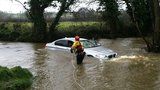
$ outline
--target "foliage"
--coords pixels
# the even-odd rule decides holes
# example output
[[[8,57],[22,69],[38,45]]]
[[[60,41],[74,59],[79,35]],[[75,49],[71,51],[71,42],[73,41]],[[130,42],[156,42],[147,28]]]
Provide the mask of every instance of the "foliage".
[[[100,33],[98,36],[98,32],[99,34],[101,31],[101,35],[102,33],[103,30],[100,30],[99,26],[100,27],[101,27],[99,22],[73,22],[75,23],[71,22],[63,22],[65,23],[61,23],[58,27],[58,30],[55,32],[58,33],[58,37],[72,37],[76,35],[78,35],[82,37],[91,38],[97,38],[101,36]]]
[[[153,50],[152,51],[156,52],[160,52],[160,4],[159,6],[160,2],[160,1],[156,0],[152,0],[153,3],[152,4],[153,8],[152,6],[154,18],[154,24],[153,22],[154,28],[153,41],[153,45],[152,46]]]
[[[151,32],[152,22],[151,18],[151,14],[149,4],[147,1],[143,0],[133,0],[132,5],[134,8],[134,10],[135,18],[139,25],[141,30],[143,30],[143,33]]]
[[[159,41],[160,37],[160,33],[159,35],[160,31],[160,12],[159,14],[160,10],[159,1],[157,0],[124,0],[126,3],[128,10],[127,10],[129,14],[130,15],[133,22],[135,24],[143,39],[146,43],[148,51],[159,52],[160,52],[160,43]],[[147,40],[144,36],[144,34],[147,34],[145,33],[149,33],[150,38]]]
[[[49,39],[50,39],[54,36],[52,36],[54,33],[55,28],[56,30],[56,26],[57,26],[60,19],[64,12],[69,9],[69,6],[73,4],[75,0],[30,0],[26,2],[23,3],[19,0],[14,0],[17,1],[19,3],[25,8],[27,12],[27,16],[33,24],[33,29],[32,36],[34,40],[34,41],[45,42]],[[49,27],[48,29],[47,24],[46,22],[44,13],[46,8],[51,6],[54,7],[58,7],[57,3],[58,4],[60,4],[58,14],[57,12],[56,16]],[[28,4],[29,8],[27,8],[27,6]]]
[[[55,31],[54,38],[51,39],[52,42],[54,40],[61,37],[72,37],[78,34],[79,35],[86,38],[112,38],[112,35],[110,35],[110,31],[107,31],[106,29],[105,22],[59,22],[61,23],[57,26],[57,30]],[[40,42],[38,41],[32,37],[32,23],[27,23],[29,22],[23,23],[16,23],[10,22],[8,23],[0,23],[0,40],[7,41],[14,41],[31,42]],[[125,20],[127,20],[122,18],[122,16],[120,19],[122,27],[123,28],[119,34],[118,32],[118,37],[133,37],[138,35],[138,31],[137,33],[136,31],[133,24],[131,23],[126,23]]]
[[[152,28],[153,16],[152,12],[153,12],[151,9],[151,1],[149,0],[150,1],[146,0],[124,0],[126,3],[127,7],[127,11],[130,16],[132,21],[133,21],[134,24],[136,21],[142,33],[143,34],[145,35],[151,32],[152,32]]]
[[[109,29],[110,30],[112,34],[117,33],[118,33],[117,29],[118,31],[118,24],[119,20],[118,19],[118,15],[120,14],[118,10],[118,5],[116,1],[117,0],[99,0],[100,2],[101,7],[102,5],[102,16],[103,20],[108,24],[105,25],[108,25]]]
[[[88,26],[97,25],[101,23],[99,22],[61,22],[58,26],[58,30],[70,29],[69,28],[69,27],[74,26],[76,27],[81,26]]]
[[[23,41],[28,42],[26,41],[30,42],[28,41],[34,41],[32,39],[34,38],[31,37],[32,31],[32,26],[31,28],[32,25],[28,23],[0,23],[0,40],[9,41]]]
[[[31,73],[26,69],[24,69],[19,66],[9,69],[5,67],[1,67],[0,65],[0,90],[23,90],[29,87],[32,83],[32,77],[33,77]]]
[[[119,18],[119,24],[121,27],[118,34],[119,34],[121,35],[117,37],[139,37],[139,32],[137,31],[135,26],[133,22],[132,24],[132,22],[129,15],[128,15],[126,11],[121,11],[121,13],[118,18]]]
[[[113,38],[113,37],[110,33],[110,31],[107,31],[106,28],[105,22],[63,22],[58,25],[58,30],[55,32],[57,36],[55,36],[59,38],[64,37],[72,37],[76,35],[78,35],[82,37],[89,38]],[[127,26],[126,27],[124,23],[123,26],[124,24],[123,28],[125,29],[122,29],[120,33],[117,34],[118,37],[136,37],[138,32],[134,32],[136,31],[135,28],[131,28],[133,27],[132,23],[130,24]]]
[[[100,6],[102,6],[102,8],[104,11],[102,13],[103,17],[105,21],[117,20],[118,18],[119,13],[118,9],[118,5],[116,1],[114,0],[100,0]]]
[[[96,11],[92,9],[84,8],[85,7],[81,8],[77,11],[72,13],[74,14],[73,15],[74,21],[100,21],[101,15]]]
[[[28,10],[27,8],[28,14],[28,15],[33,23],[34,27],[33,30],[34,28],[33,36],[36,40],[45,41],[48,39],[52,38],[54,36],[52,36],[56,27],[57,26],[60,19],[64,12],[68,9],[69,9],[69,6],[74,3],[75,0],[30,0],[28,3],[30,8]],[[59,10],[56,16],[49,27],[49,29],[48,29],[47,29],[47,25],[46,21],[44,17],[44,12],[46,8],[50,6],[57,7],[58,2],[60,5]],[[47,30],[48,30],[50,31],[48,32]],[[54,3],[55,2],[57,3]]]

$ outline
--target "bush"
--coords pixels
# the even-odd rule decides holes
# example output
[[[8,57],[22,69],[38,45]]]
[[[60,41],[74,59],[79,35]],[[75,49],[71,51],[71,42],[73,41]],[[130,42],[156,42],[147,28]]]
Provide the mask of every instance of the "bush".
[[[24,69],[19,66],[9,69],[5,67],[0,67],[0,90],[23,90],[29,87],[32,83],[32,79],[33,75],[26,69]]]
[[[57,36],[57,38],[68,37],[72,37],[76,35],[78,35],[82,37],[89,38],[94,38],[92,37],[97,38],[101,38],[106,34],[102,28],[101,30],[101,26],[99,22],[76,22],[71,24],[71,22],[68,23],[68,27],[65,21],[64,23],[62,23],[58,26],[58,30],[55,31],[57,32],[55,32]]]
[[[118,29],[118,33],[110,33],[112,32],[106,29],[108,29],[107,25],[103,22],[60,22],[60,23],[57,27],[57,29],[53,32],[55,33],[48,33],[46,37],[46,38],[51,39],[46,41],[52,41],[58,38],[68,37],[72,37],[76,35],[78,35],[82,37],[89,38],[114,38],[114,36],[121,37],[135,37],[139,36],[139,35],[135,27],[132,23],[129,23],[125,24],[126,22],[125,23],[121,21]],[[0,40],[3,41],[13,41],[30,42],[44,42],[39,39],[37,39],[37,36],[41,37],[38,35],[34,35],[33,32],[33,27],[32,23],[24,22],[26,23],[20,22],[22,23],[10,22],[8,23],[0,23]],[[47,37],[47,36],[51,36],[52,38]]]
[[[5,41],[18,41],[31,42],[32,40],[31,33],[32,35],[32,27],[30,23],[13,23],[9,22],[11,23],[1,23],[0,26],[0,40]]]

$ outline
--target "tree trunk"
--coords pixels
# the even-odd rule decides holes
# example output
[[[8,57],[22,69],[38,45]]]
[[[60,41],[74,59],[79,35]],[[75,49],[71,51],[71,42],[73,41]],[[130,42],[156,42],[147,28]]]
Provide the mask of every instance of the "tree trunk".
[[[159,1],[157,0],[153,0],[153,2],[154,6],[153,4],[154,12],[155,19],[154,30],[154,37],[153,48],[155,52],[160,52],[160,10]]]
[[[45,42],[46,40],[47,25],[45,20],[44,17],[44,8],[40,7],[39,1],[35,0],[32,0],[31,5],[30,11],[32,15],[31,19],[33,23],[34,27],[33,34],[34,41],[41,42]]]
[[[59,21],[61,17],[65,11],[65,8],[62,8],[57,14],[49,29],[49,32],[53,32],[58,24]]]
[[[51,26],[49,27],[48,40],[49,41],[51,41],[55,38],[60,37],[56,34],[55,30],[56,32],[56,27],[59,23],[59,21],[61,17],[65,11],[65,8],[62,8],[57,14],[52,23],[51,22]]]
[[[69,0],[71,1],[64,0],[62,3],[61,1],[61,5],[60,9],[55,18],[51,24],[51,26],[49,28],[49,36],[48,34],[49,38],[48,37],[49,41],[53,39],[53,35],[55,37],[58,37],[56,35],[58,34],[55,34],[56,26],[57,26],[59,21],[61,17],[65,11],[66,10],[68,9],[71,4],[73,4],[74,0]]]

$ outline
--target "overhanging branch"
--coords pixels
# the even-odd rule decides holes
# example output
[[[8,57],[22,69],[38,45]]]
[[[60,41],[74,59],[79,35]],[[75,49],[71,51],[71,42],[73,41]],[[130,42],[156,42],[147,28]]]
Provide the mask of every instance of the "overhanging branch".
[[[23,7],[27,12],[30,16],[32,19],[32,14],[31,14],[29,9],[27,8],[25,4],[26,4],[26,2],[22,3],[22,2],[18,0],[14,0],[17,2],[23,6]]]
[[[29,9],[25,6],[26,2],[23,3],[18,0],[14,0],[23,6],[25,10],[26,8],[27,12]]]

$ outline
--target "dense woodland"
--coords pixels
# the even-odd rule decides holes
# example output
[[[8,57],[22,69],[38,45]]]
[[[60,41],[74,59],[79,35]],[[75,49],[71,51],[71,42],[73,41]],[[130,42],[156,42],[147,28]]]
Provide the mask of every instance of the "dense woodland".
[[[0,22],[1,20],[0,29],[0,38],[1,40],[33,42],[49,42],[61,37],[79,35],[82,37],[91,38],[108,38],[131,37],[140,37],[146,42],[147,50],[155,52],[160,52],[160,5],[158,0],[148,0],[150,1],[144,0],[91,0],[90,4],[95,2],[99,3],[99,9],[95,10],[84,8],[82,8],[77,11],[72,11],[71,7],[75,5],[80,0],[30,0],[27,2],[22,2],[19,0],[14,0],[21,4],[26,10],[26,13],[14,14],[0,12]],[[51,7],[55,8],[59,7],[59,11],[57,13],[53,12],[45,12],[46,7]],[[67,21],[78,23],[67,26]],[[120,9],[123,5],[127,6],[125,10]],[[64,23],[65,20],[65,25]]]

